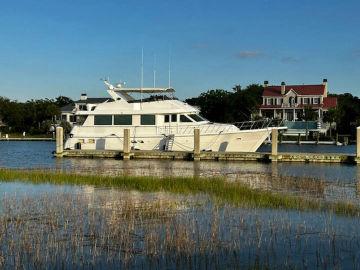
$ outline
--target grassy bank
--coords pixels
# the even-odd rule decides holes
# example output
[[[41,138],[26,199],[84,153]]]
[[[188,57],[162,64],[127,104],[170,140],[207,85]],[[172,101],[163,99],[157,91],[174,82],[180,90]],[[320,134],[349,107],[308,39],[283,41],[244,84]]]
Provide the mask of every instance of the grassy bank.
[[[203,178],[181,177],[168,177],[162,178],[147,176],[109,176],[87,175],[74,174],[51,171],[8,169],[0,169],[0,181],[11,181],[15,180],[24,181],[28,181],[32,183],[42,183],[80,185],[91,185],[101,187],[116,187],[127,190],[135,190],[145,192],[150,192],[163,191],[182,194],[193,194],[204,193],[209,195],[218,200],[229,203],[249,207],[297,210],[309,210],[330,211],[338,214],[355,216],[359,216],[360,212],[360,208],[348,203],[328,203],[292,196],[282,194],[278,194],[267,191],[252,189],[243,184],[226,181],[221,178]]]

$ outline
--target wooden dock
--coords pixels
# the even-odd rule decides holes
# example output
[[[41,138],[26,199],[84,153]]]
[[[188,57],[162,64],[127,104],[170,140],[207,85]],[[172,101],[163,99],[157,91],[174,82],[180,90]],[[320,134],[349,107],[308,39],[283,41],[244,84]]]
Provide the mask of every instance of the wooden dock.
[[[200,152],[196,160],[193,152],[177,151],[150,151],[132,150],[129,155],[129,159],[149,159],[172,160],[179,160],[226,161],[242,161],[275,162],[295,162],[318,163],[340,163],[353,164],[360,163],[360,160],[356,158],[356,155],[349,155],[333,153],[280,153],[275,156],[270,153],[254,152],[249,153],[241,152]],[[70,157],[93,158],[104,158],[125,159],[125,153],[121,151],[109,150],[66,150],[61,154],[54,154],[58,157]]]
[[[60,157],[71,157],[94,158],[114,158],[127,160],[128,159],[156,159],[179,160],[189,160],[198,161],[203,160],[226,161],[248,161],[271,162],[294,162],[317,163],[335,163],[360,164],[360,126],[357,130],[357,150],[356,154],[330,153],[286,153],[278,152],[278,130],[272,129],[272,149],[271,153],[252,152],[251,153],[241,152],[216,152],[200,151],[200,134],[198,129],[194,129],[194,151],[164,151],[152,150],[146,151],[130,149],[130,134],[129,130],[124,130],[124,151],[106,150],[63,150],[63,130],[59,126],[56,131],[56,150],[53,156]]]
[[[0,138],[0,141],[55,141],[55,139],[53,138],[44,138],[28,137],[18,137],[14,138],[10,137],[11,138]]]

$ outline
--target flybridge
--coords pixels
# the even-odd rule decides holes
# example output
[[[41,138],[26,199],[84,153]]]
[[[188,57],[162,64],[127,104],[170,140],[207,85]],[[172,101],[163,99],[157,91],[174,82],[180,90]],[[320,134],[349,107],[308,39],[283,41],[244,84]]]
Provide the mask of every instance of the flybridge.
[[[170,94],[172,96],[175,91],[173,88],[125,88],[122,83],[120,83],[115,86],[111,84],[108,80],[104,80],[104,84],[107,86],[107,90],[110,96],[115,100],[117,100],[133,101],[135,100],[132,96],[128,95],[132,93],[137,94],[165,94],[163,95]]]
[[[172,88],[114,88],[116,89],[112,89],[116,92],[133,93],[146,93],[150,94],[155,93],[173,93],[176,91]]]

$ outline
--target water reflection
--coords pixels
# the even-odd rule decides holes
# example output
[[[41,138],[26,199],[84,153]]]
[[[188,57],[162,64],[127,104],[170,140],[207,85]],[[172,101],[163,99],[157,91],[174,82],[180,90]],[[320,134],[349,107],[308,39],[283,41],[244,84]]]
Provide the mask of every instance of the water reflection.
[[[254,188],[259,188],[281,192],[289,192],[298,195],[305,195],[327,200],[347,200],[359,202],[360,166],[339,164],[291,163],[281,163],[238,162],[228,161],[224,162],[208,161],[197,162],[164,160],[132,160],[126,161],[110,159],[93,159],[71,158],[55,159],[51,154],[54,148],[54,142],[0,142],[0,166],[16,168],[45,168],[83,173],[115,175],[160,176],[186,176],[209,177],[225,177],[232,181],[241,181]],[[344,147],[328,146],[332,149],[353,149],[354,146]],[[327,146],[307,146],[317,149],[322,149]]]
[[[305,268],[315,265],[319,268],[360,268],[358,253],[360,243],[360,219],[337,216],[326,213],[240,208],[216,203],[206,196],[182,196],[163,192],[147,193],[122,191],[114,188],[106,189],[87,186],[64,190],[61,186],[21,184],[16,189],[36,191],[20,195],[14,191],[13,183],[3,183],[2,188],[8,191],[6,196],[0,195],[1,204],[3,211],[0,215],[0,268],[10,269],[19,268],[91,268],[102,269],[137,268],[164,268],[168,269],[181,268],[279,268]]]

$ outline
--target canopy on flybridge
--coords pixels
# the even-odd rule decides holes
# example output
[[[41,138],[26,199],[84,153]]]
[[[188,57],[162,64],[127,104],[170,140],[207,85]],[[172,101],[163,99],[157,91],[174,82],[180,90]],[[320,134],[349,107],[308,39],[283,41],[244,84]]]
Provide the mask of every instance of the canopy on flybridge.
[[[172,88],[119,88],[115,87],[113,90],[116,92],[133,93],[146,93],[150,94],[155,93],[173,93],[176,91]]]
[[[129,95],[130,93],[147,94],[171,94],[171,95],[176,91],[172,88],[141,88],[127,88],[123,87],[123,83],[120,83],[115,86],[111,84],[108,80],[103,80],[105,85],[106,85],[108,90],[107,90],[111,97],[115,100],[123,99],[127,101],[134,101],[134,98]]]

